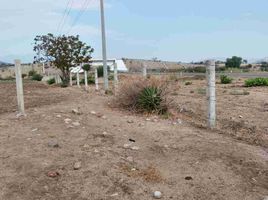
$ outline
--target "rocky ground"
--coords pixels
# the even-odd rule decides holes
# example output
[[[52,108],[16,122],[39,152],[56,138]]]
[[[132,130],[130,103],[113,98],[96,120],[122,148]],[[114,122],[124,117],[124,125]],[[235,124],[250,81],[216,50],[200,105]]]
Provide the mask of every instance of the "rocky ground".
[[[138,116],[109,107],[109,103],[113,97],[97,93],[91,88],[89,93],[77,88],[65,88],[51,87],[35,83],[30,83],[25,86],[27,117],[16,118],[15,86],[11,84],[0,84],[1,97],[9,99],[1,101],[0,114],[0,199],[7,200],[92,200],[116,199],[121,200],[144,200],[153,199],[153,192],[161,191],[161,199],[191,200],[195,199],[204,200],[263,200],[268,194],[268,152],[266,146],[252,144],[245,140],[238,140],[228,134],[223,134],[217,130],[211,131],[194,125],[187,112],[182,112],[180,119],[161,119],[155,116]],[[186,110],[194,109],[193,104],[187,104]],[[241,112],[235,115],[247,116]],[[199,86],[198,82],[189,87]],[[181,86],[181,93],[185,86]],[[199,120],[193,115],[193,119]],[[197,95],[201,94],[186,92]]]

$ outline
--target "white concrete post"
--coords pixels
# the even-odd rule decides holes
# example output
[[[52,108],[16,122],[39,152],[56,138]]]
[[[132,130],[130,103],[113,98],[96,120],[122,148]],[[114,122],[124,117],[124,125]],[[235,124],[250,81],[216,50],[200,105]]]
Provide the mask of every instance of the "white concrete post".
[[[21,61],[19,60],[15,60],[15,66],[16,82],[17,98],[18,107],[19,115],[25,115],[24,101],[23,86],[22,80],[21,67]]]
[[[147,78],[147,68],[145,64],[143,63],[142,63],[143,77]]]
[[[215,62],[214,60],[210,60],[206,62],[207,67],[206,71],[207,81],[207,90],[208,108],[208,124],[209,128],[215,128],[216,124],[216,86],[215,79],[216,81],[215,74]]]
[[[116,61],[114,64],[114,82],[115,88],[117,86],[118,82],[118,69]]]
[[[84,74],[85,78],[84,76],[85,82],[85,90],[88,90],[88,74],[86,70],[84,70]]]
[[[73,84],[72,77],[72,72],[70,70],[70,86],[74,85]]]
[[[98,79],[98,73],[97,66],[94,71],[95,71],[95,82],[96,90],[99,90]]]
[[[78,69],[77,76],[77,86],[80,87],[80,76],[79,71]]]

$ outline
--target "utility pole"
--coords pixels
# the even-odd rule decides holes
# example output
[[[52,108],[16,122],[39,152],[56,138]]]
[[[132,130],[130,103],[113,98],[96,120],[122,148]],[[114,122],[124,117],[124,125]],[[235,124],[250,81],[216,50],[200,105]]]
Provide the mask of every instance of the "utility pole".
[[[101,21],[102,37],[102,48],[103,60],[103,64],[104,80],[104,88],[106,92],[109,88],[108,75],[107,64],[107,60],[106,45],[106,41],[105,24],[104,8],[104,4],[103,0],[100,0],[101,17]]]

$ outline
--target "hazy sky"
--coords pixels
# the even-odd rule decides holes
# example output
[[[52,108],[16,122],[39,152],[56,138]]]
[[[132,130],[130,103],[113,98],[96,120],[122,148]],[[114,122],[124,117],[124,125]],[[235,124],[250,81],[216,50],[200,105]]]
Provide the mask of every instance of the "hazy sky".
[[[108,58],[120,58],[124,57],[135,58],[148,58],[157,57],[163,60],[184,61],[201,60],[209,58],[219,58],[237,55],[246,58],[260,58],[268,56],[268,0],[262,0],[158,0],[104,0],[106,5],[107,48],[108,47]],[[0,0],[0,60],[10,62],[19,57],[24,62],[32,61],[33,56],[32,45],[35,34],[45,34],[49,32],[56,34],[64,33],[77,34],[81,35],[81,39],[96,49],[92,57],[101,58],[101,47],[99,1],[95,0],[70,0],[71,8],[63,26],[59,26],[67,4],[69,0]],[[86,1],[90,2],[88,8],[73,27],[74,20],[81,10]]]

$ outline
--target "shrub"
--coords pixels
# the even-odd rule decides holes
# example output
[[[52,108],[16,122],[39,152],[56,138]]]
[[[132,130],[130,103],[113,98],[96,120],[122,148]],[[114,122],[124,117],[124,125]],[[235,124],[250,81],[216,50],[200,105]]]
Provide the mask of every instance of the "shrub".
[[[108,76],[108,80],[114,80],[114,76],[115,75],[111,74]]]
[[[242,90],[234,90],[229,93],[232,95],[249,95],[250,93],[248,91]]]
[[[222,75],[220,76],[221,84],[228,84],[232,83],[232,80],[234,80],[226,75]]]
[[[38,73],[34,70],[30,70],[32,71],[29,71],[28,76],[31,77],[35,75],[36,74]]]
[[[191,85],[192,85],[192,82],[189,81],[185,82],[185,84],[186,86]]]
[[[119,92],[115,99],[115,103],[119,107],[127,109],[132,111],[141,112],[153,113],[162,114],[166,112],[170,103],[167,99],[168,89],[168,81],[163,79],[157,78],[145,79],[141,77],[132,77],[125,80],[121,85],[119,89]]]
[[[98,75],[98,77],[103,77],[104,75],[103,66],[99,66],[97,69]],[[107,71],[110,72],[110,68],[111,67],[107,66]]]
[[[89,76],[88,79],[88,84],[95,84],[95,78],[91,76]],[[85,84],[85,79],[83,78],[80,82],[80,84]]]
[[[22,74],[22,75],[23,80],[26,76],[27,78],[27,74]]]
[[[137,105],[139,109],[145,111],[150,112],[157,111],[160,113],[164,113],[168,110],[167,109],[162,107],[161,105],[162,99],[161,94],[162,92],[160,88],[152,86],[147,86],[149,87],[145,87],[140,93],[138,97]]]
[[[85,71],[90,71],[91,67],[91,65],[90,64],[86,64],[82,66],[82,69]]]
[[[61,87],[64,88],[68,87],[68,83],[69,85],[68,81],[64,81],[64,79],[61,84]]]
[[[56,81],[55,78],[52,78],[50,79],[46,82],[50,85],[55,84]]]
[[[41,81],[43,77],[43,76],[39,74],[35,74],[32,76],[32,80],[39,81]]]
[[[263,86],[268,86],[268,78],[252,78],[254,79],[249,79],[245,81],[245,86],[248,87]]]

